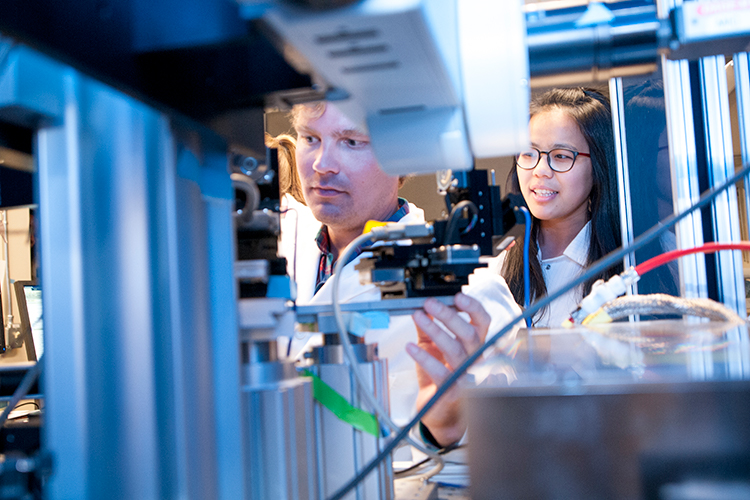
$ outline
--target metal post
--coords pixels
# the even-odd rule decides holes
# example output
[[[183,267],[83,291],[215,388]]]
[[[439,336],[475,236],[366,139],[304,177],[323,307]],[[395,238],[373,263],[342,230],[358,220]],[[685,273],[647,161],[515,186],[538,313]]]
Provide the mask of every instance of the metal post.
[[[697,162],[689,69],[687,61],[671,61],[662,55],[662,64],[669,149],[670,153],[670,169],[672,173],[672,189],[675,211],[680,212],[690,207],[700,194],[698,183]],[[705,261],[702,256],[695,255],[679,259],[679,270],[681,290],[680,296],[688,297],[704,297],[708,295],[706,280]],[[677,248],[689,248],[703,244],[701,213],[695,212],[676,226]],[[681,4],[682,0],[657,0],[658,14],[660,18],[668,17],[669,10]]]
[[[725,62],[724,56],[705,57],[700,61],[703,104],[705,138],[708,157],[709,178],[712,186],[720,184],[734,174],[734,166]],[[741,251],[717,253],[717,277],[720,296],[723,303],[743,316],[748,312],[745,303],[744,280]],[[739,225],[739,213],[736,188],[732,187],[717,197],[712,206],[713,234],[715,241],[726,242],[741,241]]]
[[[233,198],[223,142],[197,125],[176,120],[71,69],[19,46],[14,48],[0,82],[0,105],[13,109],[21,122],[35,124],[41,268],[45,321],[45,410],[44,447],[53,457],[53,470],[45,494],[50,499],[242,498],[243,485],[239,399],[239,355],[233,274],[233,242],[230,210]]]
[[[750,164],[750,56],[746,53],[738,53],[733,56],[735,79],[735,89],[738,123],[738,136],[741,150],[742,166]],[[738,369],[738,376],[750,374],[750,349],[745,348],[738,351],[734,357],[736,361],[733,366],[742,367]],[[744,183],[746,217],[750,215],[750,179],[745,178]],[[739,336],[745,347],[750,341],[747,335]],[[745,218],[750,222],[750,217]]]
[[[697,160],[693,119],[689,69],[687,61],[671,61],[663,57],[662,62],[664,80],[668,138],[670,150],[670,169],[672,173],[672,189],[676,212],[680,212],[690,207],[700,194],[698,183]],[[681,295],[687,297],[707,297],[707,291],[705,261],[702,256],[692,256],[680,259],[679,266],[681,290]],[[695,212],[676,226],[677,248],[690,248],[703,244],[702,221],[700,212]]]
[[[321,486],[327,498],[344,486],[349,479],[357,474],[383,447],[383,438],[369,435],[355,429],[351,425],[340,420],[319,403],[315,405],[315,421],[318,444],[318,461]],[[324,345],[313,349],[311,370],[356,408],[361,406],[355,379],[344,359],[343,347],[339,345]],[[386,410],[388,410],[388,390],[387,361],[378,359],[376,354],[377,346],[373,344],[356,344],[355,347],[361,372],[364,376],[366,384]],[[344,498],[348,500],[390,500],[394,498],[392,465],[389,459],[379,465],[374,474],[370,475]]]
[[[621,238],[624,245],[632,242],[634,238],[634,232],[632,216],[632,202],[630,186],[630,177],[628,159],[627,142],[625,136],[626,126],[624,116],[624,103],[622,78],[612,78],[609,82],[610,99],[612,112],[613,128],[617,166],[618,194],[620,212]],[[635,255],[629,253],[624,260],[625,269],[635,265]],[[638,293],[637,284],[631,284],[629,293]]]

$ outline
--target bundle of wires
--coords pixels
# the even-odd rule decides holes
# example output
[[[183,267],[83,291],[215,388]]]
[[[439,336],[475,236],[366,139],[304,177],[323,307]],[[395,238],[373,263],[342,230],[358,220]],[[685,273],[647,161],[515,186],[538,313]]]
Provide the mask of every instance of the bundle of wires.
[[[432,458],[428,457],[403,469],[393,471],[395,479],[411,478],[418,474],[421,469],[422,468],[428,465]],[[455,444],[437,451],[437,454],[441,457],[455,450],[465,447],[465,445],[461,445]],[[450,462],[453,463],[464,464],[464,462]]]
[[[576,323],[587,324],[607,322],[634,314],[668,314],[691,315],[732,322],[745,322],[741,318],[724,306],[708,299],[685,299],[657,294],[636,296],[631,298],[617,297],[625,293],[627,285],[634,283],[646,273],[662,265],[687,255],[698,253],[711,253],[723,250],[743,250],[750,251],[750,242],[741,242],[727,243],[711,242],[697,247],[670,251],[652,258],[613,277],[607,282],[600,281],[594,284],[589,295],[582,300],[579,309],[573,312],[570,319],[564,326],[571,326]]]
[[[716,321],[721,321],[742,324],[746,322],[739,315],[722,304],[707,298],[688,298],[676,297],[665,294],[649,294],[645,295],[625,295],[604,304],[599,310],[585,318],[582,324],[587,325],[602,323],[606,323],[633,315],[686,315],[706,318]]]

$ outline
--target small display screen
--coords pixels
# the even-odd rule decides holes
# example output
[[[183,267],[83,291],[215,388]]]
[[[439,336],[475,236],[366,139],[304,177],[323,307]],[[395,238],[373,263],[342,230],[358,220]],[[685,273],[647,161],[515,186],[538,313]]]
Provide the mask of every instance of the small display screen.
[[[41,358],[43,351],[43,330],[42,307],[42,294],[40,286],[32,285],[24,285],[24,293],[27,309],[30,326],[37,360]]]

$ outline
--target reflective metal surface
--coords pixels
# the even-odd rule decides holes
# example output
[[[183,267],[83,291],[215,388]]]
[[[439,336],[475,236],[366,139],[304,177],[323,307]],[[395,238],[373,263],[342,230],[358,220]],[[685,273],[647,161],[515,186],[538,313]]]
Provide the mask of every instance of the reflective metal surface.
[[[316,438],[313,419],[313,389],[309,379],[298,376],[292,363],[249,363],[243,365],[242,405],[246,423],[244,448],[246,468],[244,473],[248,479],[244,498],[254,500],[273,498],[289,500],[323,499],[317,474]]]
[[[23,86],[23,96],[12,95],[17,106],[30,116],[41,113],[48,121],[36,131],[35,150],[38,167],[40,256],[45,318],[45,445],[55,457],[55,469],[44,494],[48,498],[238,498],[243,482],[239,394],[239,363],[232,269],[231,185],[227,175],[223,140],[205,131],[186,131],[186,122],[172,119],[107,86],[19,46],[4,76],[37,83]]]
[[[709,182],[714,186],[719,184],[734,174],[734,164],[727,81],[724,56],[704,57],[700,63],[702,84],[703,112],[705,116],[704,129],[707,153]],[[742,315],[746,314],[744,279],[741,252],[720,252],[716,257],[716,278],[719,282],[719,297],[722,302]],[[741,241],[737,196],[737,189],[733,187],[716,199],[713,205],[713,218],[712,222],[714,241],[728,242],[733,241]]]
[[[472,371],[480,386],[466,392],[469,430],[469,458],[473,499],[496,498],[659,498],[664,486],[697,478],[750,483],[750,420],[750,350],[747,326],[673,320],[611,324],[603,327],[560,330],[519,331],[495,345],[495,353]]]
[[[232,214],[234,203],[225,142],[263,150],[261,109],[266,92],[311,84],[285,64],[235,2],[106,2],[7,1],[0,8],[0,32],[16,39],[0,57],[0,119],[33,132],[39,208],[39,244],[48,340],[46,345],[44,451],[54,458],[52,474],[45,484],[44,498],[246,498],[319,497],[322,486],[336,488],[374,453],[375,444],[347,445],[348,461],[329,459],[337,424],[312,405],[309,383],[298,380],[289,366],[262,365],[242,371],[239,349],[242,339],[274,340],[279,331],[290,332],[295,311],[280,297],[237,306]],[[487,417],[472,424],[476,499],[496,486],[519,487],[518,496],[629,498],[660,482],[660,467],[680,465],[684,452],[726,472],[748,456],[748,331],[682,323],[646,323],[639,326],[613,325],[604,331],[524,332],[506,340],[499,356],[474,371],[497,406],[474,414]],[[364,75],[364,86],[396,100],[379,108],[396,113],[371,124],[376,152],[380,141],[400,141],[405,153],[470,167],[460,115],[472,96],[466,81],[457,86],[459,58],[453,48],[455,20],[446,5],[466,6],[469,2],[427,1],[418,13],[419,34],[383,21],[398,39],[428,42],[400,44],[415,57],[400,68],[413,71],[398,85],[389,72],[379,81]],[[668,7],[683,5],[681,0],[658,0],[658,23],[652,13],[615,27],[602,18],[583,22],[537,25],[530,46],[546,74],[577,67],[587,80],[652,66],[668,26]],[[697,78],[696,63],[663,60],[674,207],[682,212],[697,198],[706,158],[696,144],[704,137],[701,89],[713,97],[727,85]],[[478,116],[505,127],[487,142],[495,145],[524,131],[529,79],[512,77],[505,88],[480,77],[491,98],[479,101]],[[496,76],[521,68],[529,46],[483,14],[482,25],[506,40],[491,45],[480,35],[480,45],[514,57]],[[682,258],[682,295],[705,296],[711,282],[702,256]],[[710,222],[697,214],[679,227],[679,248],[701,244]],[[426,87],[414,82],[446,82],[445,111],[420,110]],[[319,375],[343,384],[340,391],[359,403],[344,365],[319,365]],[[417,149],[412,138],[424,134],[423,119],[436,113],[444,118],[447,130]],[[382,473],[365,485],[382,497],[392,496],[386,465]],[[442,75],[446,55],[455,68],[441,78],[421,69],[427,53]],[[738,284],[737,260],[719,268],[730,289]],[[519,123],[488,107],[502,104],[523,114]],[[371,369],[380,396],[388,392],[383,368]],[[389,126],[414,114],[413,136]],[[522,23],[492,3],[502,21],[523,32]],[[428,17],[439,21],[450,36],[435,39]],[[477,70],[498,67],[499,58],[478,57]],[[410,311],[418,305],[382,301],[384,309]],[[304,472],[328,460],[327,476]],[[721,64],[703,63],[705,77],[721,70]],[[747,65],[744,61],[737,86],[747,88]],[[728,203],[716,213],[737,217],[737,209]],[[708,135],[729,133],[724,124],[708,127]],[[258,359],[274,359],[270,351],[247,353]],[[331,74],[333,67],[322,63],[316,73]],[[306,418],[318,413],[317,432]],[[512,468],[494,471],[488,467],[500,463]],[[393,68],[364,64],[360,70]],[[266,274],[252,268],[247,279]],[[202,123],[175,116],[174,109]],[[724,113],[723,103],[707,111]],[[335,331],[330,320],[320,331]],[[411,173],[415,162],[401,163]]]
[[[668,140],[670,151],[670,169],[672,173],[672,188],[675,212],[681,212],[692,206],[692,201],[699,196],[697,155],[696,151],[692,97],[690,85],[690,71],[688,61],[670,61],[663,57],[662,61]],[[680,283],[680,295],[688,297],[707,297],[707,290],[705,260],[700,256],[695,255],[680,259],[679,267]],[[676,230],[677,248],[690,248],[703,244],[702,221],[700,212],[695,212],[678,224]]]
[[[748,121],[750,118],[750,60],[747,53],[735,54],[733,58],[735,93],[737,107],[738,127],[738,133],[742,166],[750,163],[750,122]],[[747,187],[748,183],[746,178],[744,185],[745,185],[744,192],[745,216],[746,220],[750,220],[750,191]]]
[[[613,134],[615,146],[615,153],[617,164],[617,179],[620,216],[621,238],[623,242],[632,242],[634,238],[633,219],[627,144],[625,133],[625,119],[623,89],[623,83],[621,78],[612,78],[609,83],[610,101],[612,106],[613,122]],[[627,268],[635,265],[634,254],[627,254],[622,265]],[[637,284],[632,284],[630,288],[631,293],[637,293]]]
[[[314,410],[316,431],[319,474],[319,479],[324,498],[328,498],[336,492],[383,448],[384,437],[377,438],[367,433],[355,431],[351,425],[339,419],[322,405],[316,402]],[[354,490],[345,496],[345,500],[390,500],[394,499],[393,484],[393,471],[390,459],[386,460]],[[311,365],[310,370],[318,376],[354,406],[363,408],[353,377],[346,364],[332,363],[322,363]],[[389,409],[388,400],[387,360],[375,360],[359,364],[366,383],[386,410]],[[324,346],[328,349],[336,346]]]

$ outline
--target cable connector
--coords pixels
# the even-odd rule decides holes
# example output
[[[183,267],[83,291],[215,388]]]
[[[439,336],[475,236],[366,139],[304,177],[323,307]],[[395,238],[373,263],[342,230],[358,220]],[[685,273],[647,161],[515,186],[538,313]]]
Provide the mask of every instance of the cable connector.
[[[591,292],[582,300],[578,308],[571,313],[570,319],[565,322],[563,326],[569,327],[575,324],[581,324],[586,317],[600,309],[602,305],[622,295],[627,291],[627,287],[638,281],[640,277],[633,267],[632,267],[622,273],[611,277],[608,281],[598,280],[592,286]]]
[[[373,221],[368,221],[364,229],[364,233],[371,232],[373,241],[382,240],[390,240],[409,239],[429,237],[434,234],[434,227],[430,224],[413,224],[385,223]]]

